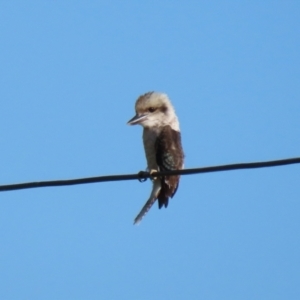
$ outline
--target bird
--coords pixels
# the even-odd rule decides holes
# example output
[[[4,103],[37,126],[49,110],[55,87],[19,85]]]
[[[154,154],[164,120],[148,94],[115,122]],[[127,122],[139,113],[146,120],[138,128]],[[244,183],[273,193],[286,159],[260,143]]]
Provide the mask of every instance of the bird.
[[[141,125],[143,128],[143,141],[147,165],[147,170],[152,174],[161,171],[166,171],[179,170],[184,168],[184,154],[181,141],[181,134],[178,119],[171,101],[165,93],[155,92],[147,92],[139,97],[136,101],[135,106],[136,115],[127,122],[128,125]],[[151,177],[152,181],[152,189],[149,198],[139,213],[134,220],[134,224],[138,224],[150,209],[157,199],[159,209],[163,207],[168,207],[169,199],[174,196],[179,186],[180,175],[171,176]]]

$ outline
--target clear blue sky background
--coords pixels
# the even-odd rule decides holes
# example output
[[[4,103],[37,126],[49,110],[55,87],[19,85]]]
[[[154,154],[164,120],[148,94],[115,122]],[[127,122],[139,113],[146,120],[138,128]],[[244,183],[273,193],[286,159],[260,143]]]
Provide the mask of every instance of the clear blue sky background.
[[[180,120],[187,167],[194,167],[295,157],[300,155],[300,1],[21,1],[0,1],[0,123],[1,159],[0,184],[85,177],[102,175],[136,173],[146,167],[141,137],[142,127],[130,127],[125,124],[134,114],[134,102],[139,95],[152,90],[166,92],[172,100]],[[0,193],[0,299],[300,299],[300,165],[282,167],[184,176],[178,191],[167,209],[158,210],[156,204],[138,227],[132,221],[150,194],[151,184],[136,181],[103,183],[69,187],[45,188]]]

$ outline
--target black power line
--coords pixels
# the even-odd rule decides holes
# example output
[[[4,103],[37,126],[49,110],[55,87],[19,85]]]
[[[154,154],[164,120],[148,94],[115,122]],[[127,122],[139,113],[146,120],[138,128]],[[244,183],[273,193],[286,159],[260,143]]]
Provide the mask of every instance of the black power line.
[[[148,178],[159,176],[182,175],[187,175],[204,173],[226,171],[244,169],[249,169],[271,167],[287,165],[300,163],[300,157],[296,158],[293,158],[278,160],[260,162],[246,163],[241,163],[224,165],[207,167],[187,169],[182,170],[159,172],[151,174],[151,176],[149,172],[144,172],[142,171],[137,174],[119,175],[100,176],[94,177],[76,179],[33,182],[14,184],[4,185],[0,185],[0,191],[7,191],[24,189],[44,187],[63,186],[83,184],[112,181],[131,180],[137,180],[144,181]]]

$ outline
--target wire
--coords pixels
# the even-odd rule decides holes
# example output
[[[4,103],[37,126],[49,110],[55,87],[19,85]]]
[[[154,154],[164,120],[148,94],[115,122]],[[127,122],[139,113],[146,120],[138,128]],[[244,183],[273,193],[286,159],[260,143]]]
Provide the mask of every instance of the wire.
[[[46,187],[63,186],[83,184],[112,181],[135,180],[144,181],[148,178],[151,178],[159,176],[182,175],[187,175],[205,173],[225,171],[245,169],[249,169],[271,167],[287,165],[300,163],[300,157],[296,157],[298,158],[293,158],[278,160],[259,162],[245,163],[241,163],[224,165],[207,167],[188,169],[170,171],[158,172],[152,173],[141,171],[137,174],[119,175],[102,176],[85,178],[66,180],[45,181],[37,182],[33,182],[14,184],[4,185],[0,185],[0,191],[8,191],[24,189]]]

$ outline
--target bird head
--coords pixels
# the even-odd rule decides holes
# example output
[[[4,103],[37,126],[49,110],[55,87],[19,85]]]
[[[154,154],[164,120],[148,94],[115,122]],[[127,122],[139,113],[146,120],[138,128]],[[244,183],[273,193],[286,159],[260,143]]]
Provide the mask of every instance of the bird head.
[[[154,92],[149,92],[139,97],[136,102],[135,106],[136,114],[133,118],[129,120],[127,124],[132,125],[138,124],[146,128],[161,127],[168,125],[175,127],[179,127],[177,118],[173,107],[167,95],[162,93]]]

